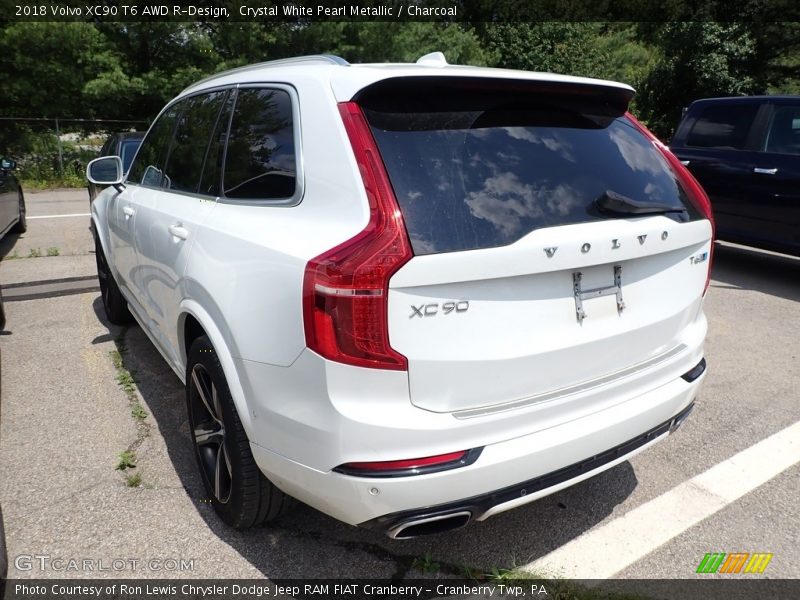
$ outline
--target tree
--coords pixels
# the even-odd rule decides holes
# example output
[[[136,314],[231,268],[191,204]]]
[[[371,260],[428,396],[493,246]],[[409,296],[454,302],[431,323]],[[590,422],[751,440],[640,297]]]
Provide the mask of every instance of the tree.
[[[84,95],[84,86],[105,71],[117,69],[118,64],[105,38],[92,24],[75,22],[66,23],[46,22],[16,22],[0,27],[0,70],[3,74],[2,116],[33,117],[93,117],[96,108]]]
[[[498,23],[488,24],[481,30],[482,40],[485,47],[495,58],[494,66],[507,68],[560,73],[575,75],[590,76],[594,75],[603,69],[603,65],[608,63],[608,55],[603,47],[596,42],[602,33],[601,25],[596,23],[544,22],[534,23]]]
[[[760,92],[759,85],[752,73],[756,52],[754,40],[746,24],[742,23],[697,22],[672,22],[660,24],[648,24],[641,27],[642,37],[652,39],[659,51],[659,56],[655,64],[645,78],[637,102],[641,115],[655,133],[666,140],[671,136],[681,117],[682,109],[695,99],[706,97],[744,95]]]

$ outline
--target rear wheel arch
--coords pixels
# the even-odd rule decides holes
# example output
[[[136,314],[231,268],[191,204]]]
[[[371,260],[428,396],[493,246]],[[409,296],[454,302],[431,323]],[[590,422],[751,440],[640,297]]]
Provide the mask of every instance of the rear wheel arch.
[[[277,518],[289,511],[294,504],[291,498],[278,489],[260,470],[253,456],[249,438],[238,415],[217,351],[207,334],[203,334],[193,340],[188,352],[186,396],[190,428],[193,438],[195,453],[209,501],[223,521],[238,529],[248,528]]]
[[[253,416],[243,390],[233,358],[231,351],[222,332],[208,313],[200,304],[193,300],[185,300],[181,305],[181,312],[178,319],[179,337],[181,341],[180,355],[184,373],[188,364],[188,354],[192,344],[195,340],[204,335],[208,337],[217,355],[224,374],[236,409],[249,440],[255,442],[252,420]]]

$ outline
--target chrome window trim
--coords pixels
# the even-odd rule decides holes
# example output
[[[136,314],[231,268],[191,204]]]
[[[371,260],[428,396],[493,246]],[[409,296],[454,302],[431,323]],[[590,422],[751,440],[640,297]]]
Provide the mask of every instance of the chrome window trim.
[[[239,89],[263,88],[272,89],[279,89],[288,93],[292,107],[293,131],[295,150],[296,173],[295,178],[295,192],[290,198],[263,199],[256,198],[238,199],[227,198],[223,195],[214,196],[205,194],[174,190],[144,184],[137,182],[130,182],[126,179],[123,183],[127,186],[141,187],[146,189],[163,191],[171,194],[220,203],[234,205],[292,207],[299,205],[304,196],[305,188],[299,101],[297,90],[290,84],[275,82],[250,82],[238,84],[231,84],[206,88],[183,95],[176,98],[164,107],[148,129],[139,148],[147,138],[153,126],[161,117],[165,113],[178,103],[199,95],[221,91],[232,91],[238,94]],[[224,181],[224,168],[227,157],[228,137],[233,116],[233,109],[228,121],[220,187],[221,191]],[[170,139],[170,152],[174,141],[175,128]],[[137,159],[135,155],[132,163]],[[234,110],[236,98],[234,98]]]

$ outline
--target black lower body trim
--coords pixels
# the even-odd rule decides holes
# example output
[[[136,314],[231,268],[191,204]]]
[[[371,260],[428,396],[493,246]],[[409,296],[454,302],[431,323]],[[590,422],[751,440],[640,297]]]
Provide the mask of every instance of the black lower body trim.
[[[393,537],[411,537],[398,534],[406,524],[410,525],[418,521],[440,519],[451,514],[455,516],[469,511],[472,519],[478,518],[493,507],[542,490],[552,487],[580,476],[610,463],[617,459],[630,453],[663,435],[675,430],[685,419],[694,406],[694,402],[668,420],[637,437],[596,455],[545,475],[481,495],[444,504],[387,514],[359,524],[362,527],[390,534]]]

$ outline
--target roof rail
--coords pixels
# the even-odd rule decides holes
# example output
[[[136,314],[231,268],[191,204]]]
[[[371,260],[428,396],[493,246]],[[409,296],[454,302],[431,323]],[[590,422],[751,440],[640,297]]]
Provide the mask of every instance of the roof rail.
[[[198,86],[207,82],[233,74],[241,73],[266,67],[279,66],[290,66],[294,64],[328,64],[342,66],[348,66],[351,64],[339,56],[328,54],[322,54],[320,55],[310,55],[298,57],[281,59],[252,64],[236,68],[215,74],[205,78],[185,88],[182,93],[190,90]]]

